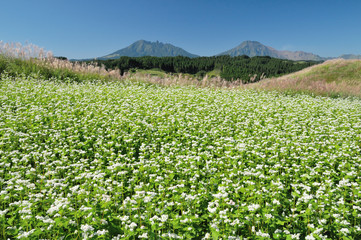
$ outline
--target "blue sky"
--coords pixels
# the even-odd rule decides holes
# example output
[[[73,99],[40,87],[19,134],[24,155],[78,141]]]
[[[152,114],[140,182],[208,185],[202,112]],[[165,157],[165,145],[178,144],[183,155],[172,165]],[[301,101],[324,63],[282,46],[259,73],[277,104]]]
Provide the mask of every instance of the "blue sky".
[[[11,0],[2,1],[0,19],[1,24],[0,39],[5,42],[29,42],[51,51],[58,56],[65,56],[69,58],[89,58],[102,56],[123,48],[140,39],[170,43],[192,53],[204,56],[214,55],[234,47],[246,40],[255,40],[280,50],[300,50],[314,53],[324,57],[333,56],[338,56],[345,53],[361,54],[361,0],[238,0],[101,0]]]

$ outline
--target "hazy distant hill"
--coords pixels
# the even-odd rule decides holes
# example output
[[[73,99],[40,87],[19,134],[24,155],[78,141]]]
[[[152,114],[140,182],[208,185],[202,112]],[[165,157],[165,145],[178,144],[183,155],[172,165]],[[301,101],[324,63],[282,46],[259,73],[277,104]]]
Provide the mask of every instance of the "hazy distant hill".
[[[293,60],[315,60],[317,61],[326,59],[314,54],[301,51],[280,51],[268,46],[266,46],[256,41],[245,41],[238,46],[218,55],[224,55],[237,56],[246,55],[251,57],[256,56],[268,56],[276,58],[286,59]]]
[[[115,59],[124,56],[134,57],[149,56],[163,57],[170,56],[184,56],[193,58],[198,56],[190,53],[181,48],[175,46],[170,44],[159,42],[153,42],[142,40],[140,40],[127,47],[119,50],[115,52],[98,59]]]
[[[345,55],[342,55],[338,58],[349,59],[361,59],[361,55],[347,54],[343,54]]]

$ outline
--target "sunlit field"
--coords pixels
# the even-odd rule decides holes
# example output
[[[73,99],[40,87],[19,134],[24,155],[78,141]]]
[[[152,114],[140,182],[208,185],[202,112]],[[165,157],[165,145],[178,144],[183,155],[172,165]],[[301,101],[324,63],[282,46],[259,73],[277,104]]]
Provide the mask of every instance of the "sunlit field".
[[[3,75],[0,81],[0,239],[9,239],[308,239],[361,239],[361,101],[356,99],[334,99],[301,95],[288,96],[283,94],[248,90],[217,90],[186,87],[164,87],[140,83],[100,83],[95,82],[77,83],[66,83],[56,80],[48,81],[35,77],[7,77]]]

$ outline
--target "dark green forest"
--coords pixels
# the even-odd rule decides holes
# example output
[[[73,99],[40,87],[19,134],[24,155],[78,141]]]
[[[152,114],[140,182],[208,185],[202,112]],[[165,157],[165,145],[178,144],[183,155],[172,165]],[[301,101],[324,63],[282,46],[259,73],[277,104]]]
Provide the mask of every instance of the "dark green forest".
[[[294,72],[313,65],[320,62],[312,61],[295,61],[273,58],[266,56],[249,57],[245,55],[236,57],[226,56],[200,57],[196,58],[192,58],[180,56],[174,57],[153,57],[149,56],[141,57],[121,57],[117,59],[105,60],[98,60],[92,61],[103,65],[108,69],[112,69],[119,68],[122,74],[133,69],[159,69],[169,73],[182,73],[193,74],[202,78],[208,71],[219,70],[220,72],[220,77],[228,81],[232,81],[237,79],[241,79],[243,83],[246,83],[258,81],[263,77],[273,77]]]

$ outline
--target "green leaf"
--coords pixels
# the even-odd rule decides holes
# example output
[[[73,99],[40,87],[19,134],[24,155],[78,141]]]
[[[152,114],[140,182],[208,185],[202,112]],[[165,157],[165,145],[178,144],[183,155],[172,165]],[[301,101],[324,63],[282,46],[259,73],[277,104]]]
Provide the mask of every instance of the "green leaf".
[[[213,240],[218,240],[219,236],[219,232],[214,229],[212,229],[211,232],[212,232],[212,236]]]
[[[12,225],[16,217],[17,216],[12,216],[14,217],[9,218],[7,222],[8,222],[9,225]]]

